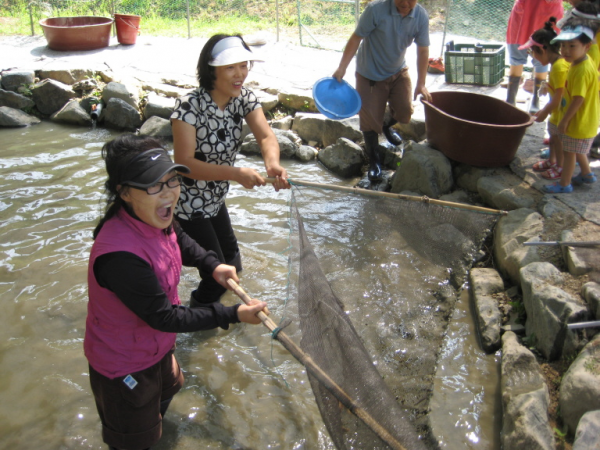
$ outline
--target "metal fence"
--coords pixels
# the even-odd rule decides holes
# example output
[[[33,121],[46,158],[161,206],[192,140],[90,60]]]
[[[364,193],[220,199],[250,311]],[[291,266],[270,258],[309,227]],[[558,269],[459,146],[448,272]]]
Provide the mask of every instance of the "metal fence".
[[[276,34],[278,40],[283,39],[302,45],[341,50],[354,29],[361,13],[368,2],[364,0],[30,0],[0,0],[0,18],[9,17],[14,23],[13,29],[1,25],[0,34],[42,34],[38,21],[45,17],[60,17],[78,15],[112,16],[116,13],[141,15],[142,19],[142,33],[149,35],[185,37],[206,37],[217,32],[237,32],[248,34],[263,30]],[[419,0],[431,16],[430,26],[432,31],[443,31],[454,35],[476,37],[484,41],[504,41],[507,21],[514,0]]]

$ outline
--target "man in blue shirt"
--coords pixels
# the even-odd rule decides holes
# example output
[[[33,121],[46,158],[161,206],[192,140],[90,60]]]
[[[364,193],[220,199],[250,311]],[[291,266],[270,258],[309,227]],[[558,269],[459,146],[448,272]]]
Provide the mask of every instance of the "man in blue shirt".
[[[431,97],[425,86],[429,54],[429,21],[427,11],[415,0],[374,0],[367,5],[359,20],[358,26],[347,43],[338,68],[333,75],[340,82],[352,58],[357,54],[356,67],[356,88],[361,97],[362,107],[359,114],[361,130],[365,140],[365,146],[370,162],[368,176],[371,181],[378,181],[382,179],[378,140],[378,136],[382,131],[390,143],[400,146],[402,139],[392,127],[396,122],[409,123],[413,111],[412,102],[420,93],[426,100],[431,101]],[[418,79],[412,96],[412,85],[405,59],[406,50],[414,41],[417,45],[417,69]],[[388,101],[392,115],[391,121],[384,123],[385,108]]]

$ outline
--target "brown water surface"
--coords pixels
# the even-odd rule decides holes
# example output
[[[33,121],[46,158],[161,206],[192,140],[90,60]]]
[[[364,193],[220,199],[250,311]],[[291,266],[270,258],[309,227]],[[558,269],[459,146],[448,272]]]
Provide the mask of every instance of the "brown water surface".
[[[82,350],[87,301],[86,275],[91,233],[104,208],[102,188],[105,177],[100,151],[103,143],[118,134],[101,129],[89,130],[45,122],[32,128],[0,130],[0,289],[4,306],[0,321],[0,449],[105,449],[89,383],[87,363]],[[163,438],[155,449],[333,449],[302,366],[290,357],[262,326],[236,325],[227,330],[182,334],[178,338],[177,356],[185,373],[186,385],[172,403],[165,420]],[[432,427],[444,449],[498,449],[497,368],[495,357],[482,354],[477,345],[465,298],[458,302],[441,354],[432,403]],[[270,187],[247,190],[233,184],[227,203],[241,245],[245,268],[240,283],[252,296],[268,301],[275,322],[286,316],[286,304],[289,192],[276,192]],[[371,279],[372,271],[351,272],[350,288],[358,291],[373,319],[354,325],[384,373],[386,357],[370,344],[371,335],[388,336],[395,346],[395,329],[381,313],[390,307],[390,298],[379,298],[381,287]],[[317,164],[284,161],[291,178],[323,183],[351,185],[354,180],[340,180]],[[323,245],[330,252],[346,249],[345,237],[335,214],[325,214],[319,218],[324,228],[338,232]],[[198,281],[196,272],[185,268],[179,290],[184,303]],[[391,265],[382,268],[391,281],[414,268]],[[238,163],[265,172],[259,158],[239,156]],[[365,313],[363,306],[350,301],[348,310],[352,318]],[[238,301],[231,293],[222,298],[227,305]],[[420,287],[412,280],[410,288],[416,292]],[[366,327],[377,327],[377,333]]]

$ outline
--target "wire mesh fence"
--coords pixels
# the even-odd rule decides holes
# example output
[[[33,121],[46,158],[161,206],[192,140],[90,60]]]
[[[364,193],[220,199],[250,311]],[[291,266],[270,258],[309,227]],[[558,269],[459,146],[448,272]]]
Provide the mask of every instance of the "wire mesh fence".
[[[142,19],[142,35],[181,37],[207,37],[218,32],[251,34],[260,31],[268,31],[281,39],[302,45],[328,49],[341,50],[355,28],[359,17],[369,1],[361,0],[30,0],[0,0],[0,34],[43,34],[38,22],[43,18],[87,15],[111,17],[116,13],[140,15]],[[504,41],[508,17],[514,0],[421,0],[420,2],[430,14],[430,31],[469,37],[475,37],[483,41]]]

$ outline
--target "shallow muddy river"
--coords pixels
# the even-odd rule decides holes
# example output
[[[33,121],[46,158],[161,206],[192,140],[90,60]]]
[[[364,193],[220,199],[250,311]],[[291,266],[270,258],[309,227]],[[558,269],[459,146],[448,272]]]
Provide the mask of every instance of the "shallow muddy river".
[[[0,321],[0,449],[106,449],[88,380],[88,367],[82,348],[87,304],[86,270],[92,231],[104,208],[102,188],[105,177],[100,151],[104,142],[117,135],[113,132],[43,123],[26,129],[0,130],[0,288],[4,306]],[[243,324],[219,331],[180,334],[176,353],[187,379],[184,387],[172,403],[164,423],[163,438],[155,449],[333,449],[303,369],[263,327]],[[441,350],[431,403],[431,425],[442,449],[499,449],[500,412],[496,355],[486,356],[477,346],[466,294],[461,295]],[[289,233],[289,191],[276,193],[271,187],[248,190],[234,184],[227,201],[245,262],[240,285],[254,297],[267,301],[276,322],[286,315]],[[394,304],[393,289],[375,281],[369,265],[339,268],[331,284],[340,285],[340,277],[346,276],[349,291],[359,291],[347,304],[349,314],[375,361],[389,383],[396,382],[383,354],[378,354],[374,340],[386,335],[385,352],[398,343],[390,307],[400,316],[404,308]],[[316,253],[342,252],[349,246],[336,212],[318,215],[319,226],[336,232],[327,235],[327,242],[314,242]],[[350,181],[340,180],[314,163],[283,161],[291,178],[329,184],[351,185]],[[180,292],[184,304],[197,282],[197,272],[184,268]],[[414,270],[415,262],[405,267],[400,264],[378,264],[390,281]],[[238,163],[264,171],[261,159],[239,155]],[[238,301],[230,292],[222,300],[228,305]],[[411,280],[410,292],[420,292],[419,281]],[[340,200],[333,197],[327,201],[330,207]],[[312,192],[315,200],[323,194]]]

